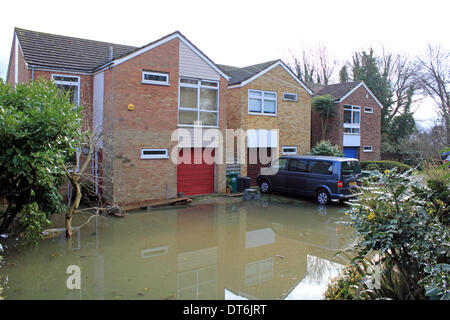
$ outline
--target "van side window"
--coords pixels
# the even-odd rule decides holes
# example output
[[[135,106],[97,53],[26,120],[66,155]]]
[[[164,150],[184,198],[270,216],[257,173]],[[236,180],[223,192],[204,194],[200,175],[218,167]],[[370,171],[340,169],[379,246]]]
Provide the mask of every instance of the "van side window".
[[[275,168],[279,170],[286,170],[286,165],[287,159],[283,159],[285,158],[281,159],[278,159],[278,164],[277,161],[274,161],[273,166],[273,168]]]
[[[328,175],[332,175],[333,171],[333,162],[325,161],[316,161],[312,160],[311,162],[310,160],[309,172],[312,173]]]
[[[299,172],[307,172],[307,170],[308,162],[305,160],[294,159],[290,159],[289,162],[289,166],[288,170],[290,171]]]

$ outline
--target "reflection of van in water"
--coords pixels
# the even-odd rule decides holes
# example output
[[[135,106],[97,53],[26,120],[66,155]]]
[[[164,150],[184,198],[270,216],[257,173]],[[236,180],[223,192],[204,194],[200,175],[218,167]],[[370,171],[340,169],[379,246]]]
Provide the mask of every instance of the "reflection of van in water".
[[[276,174],[259,175],[257,179],[257,183],[263,193],[268,193],[272,191],[285,192],[299,194],[309,196],[314,196],[320,204],[327,204],[333,199],[343,200],[352,198],[356,196],[357,187],[361,185],[361,168],[358,159],[339,157],[316,156],[283,156],[279,158],[277,166],[278,170]]]

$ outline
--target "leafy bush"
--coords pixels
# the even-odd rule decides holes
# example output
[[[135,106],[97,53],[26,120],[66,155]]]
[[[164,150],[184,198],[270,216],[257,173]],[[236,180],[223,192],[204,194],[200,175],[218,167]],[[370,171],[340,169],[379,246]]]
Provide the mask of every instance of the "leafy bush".
[[[377,160],[379,161],[360,161],[361,168],[362,170],[383,172],[386,170],[390,170],[394,168],[397,168],[398,172],[402,173],[412,168],[411,167],[411,166],[395,161],[381,160]]]
[[[44,220],[42,213],[48,214],[59,212],[63,209],[61,196],[59,190],[64,174],[62,166],[67,156],[74,153],[79,140],[79,134],[81,115],[69,101],[68,95],[62,94],[55,84],[49,81],[40,81],[17,84],[14,88],[0,80],[0,199],[6,199],[7,205],[6,209],[0,213],[0,233],[7,232],[13,221],[18,217],[27,226],[29,233],[42,228]],[[27,235],[31,240],[31,234]]]
[[[333,279],[328,286],[325,292],[325,300],[352,300],[356,298],[358,294],[358,288],[363,278],[355,266],[346,266],[339,276]]]
[[[355,257],[352,262],[355,267],[360,267],[365,260],[378,255],[376,260],[370,259],[379,272],[371,272],[365,267],[364,276],[368,280],[379,277],[378,285],[370,289],[366,283],[360,288],[372,299],[380,298],[401,299],[425,299],[433,294],[441,298],[450,298],[450,290],[447,286],[449,275],[448,267],[439,269],[438,265],[450,263],[450,232],[448,227],[441,223],[439,214],[435,212],[435,204],[430,197],[431,189],[420,181],[416,176],[411,175],[412,169],[402,174],[397,173],[397,169],[387,170],[382,174],[374,174],[374,179],[369,179],[361,189],[362,194],[357,200],[351,203],[351,208],[348,213],[352,219],[351,224],[360,236],[357,243],[351,250],[351,254]],[[441,201],[439,210],[448,210],[448,205]]]
[[[322,140],[315,146],[310,150],[309,154],[313,155],[332,156],[342,157],[345,155],[338,149],[340,148],[336,145],[332,145],[330,141],[326,140]]]

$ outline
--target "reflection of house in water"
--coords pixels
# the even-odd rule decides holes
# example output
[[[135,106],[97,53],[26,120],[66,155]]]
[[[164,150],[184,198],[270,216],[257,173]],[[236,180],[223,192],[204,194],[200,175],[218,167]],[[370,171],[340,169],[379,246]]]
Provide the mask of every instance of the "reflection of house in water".
[[[321,216],[316,213],[296,219],[298,212],[286,210],[276,212],[273,207],[267,208],[255,206],[255,202],[234,204],[199,204],[191,208],[171,209],[131,215],[121,220],[115,220],[105,228],[97,231],[94,236],[83,235],[83,231],[93,233],[87,229],[81,231],[81,249],[76,252],[89,257],[77,260],[83,271],[83,284],[90,283],[89,287],[83,285],[83,297],[90,299],[132,298],[155,299],[211,299],[242,298],[252,299],[317,298],[316,292],[339,267],[344,262],[335,257],[336,250],[342,247],[345,238],[331,214]],[[306,294],[305,290],[316,293],[312,296]]]

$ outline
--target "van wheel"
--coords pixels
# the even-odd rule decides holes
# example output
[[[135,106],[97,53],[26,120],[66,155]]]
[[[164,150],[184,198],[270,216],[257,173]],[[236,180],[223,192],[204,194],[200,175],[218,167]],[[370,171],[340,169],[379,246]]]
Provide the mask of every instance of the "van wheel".
[[[271,192],[271,188],[270,183],[266,180],[262,180],[259,185],[260,189],[262,193],[269,193]]]
[[[331,202],[331,198],[330,195],[327,190],[323,189],[320,189],[317,193],[316,198],[318,203],[322,205],[326,205],[330,203]]]

